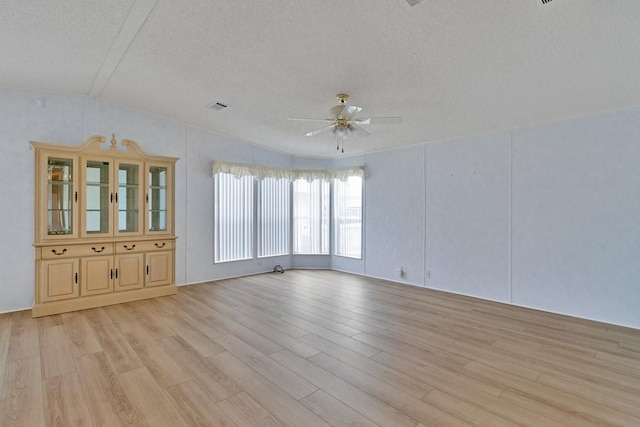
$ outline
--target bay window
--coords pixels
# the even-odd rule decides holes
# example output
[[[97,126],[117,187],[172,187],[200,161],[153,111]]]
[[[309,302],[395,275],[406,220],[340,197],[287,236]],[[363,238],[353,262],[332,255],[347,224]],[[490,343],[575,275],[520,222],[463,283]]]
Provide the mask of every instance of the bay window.
[[[214,263],[287,255],[291,254],[330,255],[333,237],[333,254],[356,258],[362,258],[362,197],[364,169],[360,167],[336,170],[293,169],[275,168],[220,161],[213,161],[214,190]],[[331,207],[331,182],[333,182],[333,211]],[[333,236],[331,234],[331,217],[333,213]]]

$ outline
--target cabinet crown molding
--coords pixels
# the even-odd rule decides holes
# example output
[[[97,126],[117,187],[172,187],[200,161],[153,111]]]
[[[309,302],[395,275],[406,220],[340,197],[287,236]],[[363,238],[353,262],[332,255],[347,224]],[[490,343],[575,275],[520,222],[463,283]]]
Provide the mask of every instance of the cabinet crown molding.
[[[106,146],[107,137],[100,135],[93,135],[89,137],[80,145],[64,145],[50,142],[30,141],[30,147],[34,150],[38,149],[52,151],[58,151],[71,152],[79,154],[90,154],[105,155],[110,157],[123,158],[139,158],[149,161],[167,161],[176,162],[180,158],[168,156],[151,155],[145,152],[134,140],[128,139],[122,139],[119,146],[113,133],[109,144]]]

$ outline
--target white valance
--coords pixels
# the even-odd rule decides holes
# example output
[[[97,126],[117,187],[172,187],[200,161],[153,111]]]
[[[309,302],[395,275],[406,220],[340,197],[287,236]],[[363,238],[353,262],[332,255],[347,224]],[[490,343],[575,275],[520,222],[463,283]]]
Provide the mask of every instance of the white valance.
[[[268,178],[293,180],[304,179],[308,181],[312,181],[318,179],[328,180],[335,179],[346,181],[350,176],[364,177],[364,168],[360,166],[342,169],[295,169],[279,168],[214,160],[212,164],[212,174],[223,173],[231,174],[237,178],[248,176],[253,176],[259,179]]]

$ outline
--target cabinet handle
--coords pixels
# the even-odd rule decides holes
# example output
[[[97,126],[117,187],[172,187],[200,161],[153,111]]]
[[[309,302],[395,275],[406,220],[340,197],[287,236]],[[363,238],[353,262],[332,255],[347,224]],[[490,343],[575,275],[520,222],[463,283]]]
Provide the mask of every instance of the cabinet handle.
[[[115,202],[118,203],[118,193],[115,193]]]
[[[155,245],[156,247],[160,249],[160,248],[164,248],[166,244],[166,242],[161,243],[163,244],[155,243]]]
[[[76,203],[78,200],[78,192],[76,191],[74,195],[75,201]]]
[[[113,269],[111,269],[110,272],[110,279],[113,279]]]
[[[149,203],[149,197],[148,192],[145,196],[146,203]]]
[[[110,203],[113,203],[113,193],[110,193]]]
[[[104,246],[100,249],[99,250],[94,247],[92,247],[92,250],[97,253],[100,253],[104,251],[105,247]]]
[[[115,276],[117,280],[118,278],[118,268],[116,268],[115,272]]]
[[[52,249],[52,253],[54,253],[54,255],[58,255],[56,256],[63,255],[65,252],[66,254],[67,249],[65,248],[60,252],[58,252],[54,249]]]
[[[130,246],[132,247],[128,247],[125,243],[125,245],[123,245],[126,251],[127,250],[132,250],[134,249],[136,245],[134,244]]]
[[[78,281],[78,274],[76,271],[75,276],[75,282],[77,285]]]
[[[146,268],[146,274],[149,275],[149,265],[147,265]]]

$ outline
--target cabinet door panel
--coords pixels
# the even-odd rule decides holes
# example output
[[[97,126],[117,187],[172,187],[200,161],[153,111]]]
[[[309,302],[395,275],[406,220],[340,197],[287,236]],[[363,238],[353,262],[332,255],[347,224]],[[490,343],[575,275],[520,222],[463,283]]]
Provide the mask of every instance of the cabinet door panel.
[[[147,191],[145,199],[146,207],[145,224],[146,222],[146,234],[172,234],[173,230],[173,210],[174,206],[173,179],[173,164],[169,163],[155,163],[147,165],[146,180]]]
[[[77,297],[79,295],[78,288],[78,283],[79,259],[65,259],[63,260],[55,260],[41,261],[41,270],[42,276],[40,280],[40,302],[45,302],[54,301]]]
[[[139,235],[143,233],[143,199],[142,195],[143,187],[143,163],[138,161],[129,160],[116,162],[116,181],[117,185],[116,192],[116,221],[115,234],[124,235]]]
[[[113,273],[113,256],[97,256],[99,257],[83,258],[81,263],[82,267],[81,295],[93,295],[113,292],[114,286]]]
[[[144,254],[140,253],[141,254],[120,255],[116,256],[116,268],[115,291],[123,291],[142,288],[144,285]]]
[[[154,253],[147,253],[147,279],[146,286],[150,287],[164,285],[173,283],[173,251],[161,251]]]
[[[78,157],[71,155],[61,155],[57,153],[49,153],[43,152],[37,173],[40,177],[37,181],[37,212],[43,212],[39,217],[40,221],[37,225],[42,240],[57,239],[66,239],[78,237],[78,216],[77,201],[78,190],[77,186],[78,166]]]
[[[82,177],[84,185],[82,196],[84,208],[83,212],[82,231],[82,235],[86,237],[93,236],[105,236],[113,234],[113,209],[115,196],[112,188],[113,176],[113,160],[100,158],[83,158],[83,173]]]

